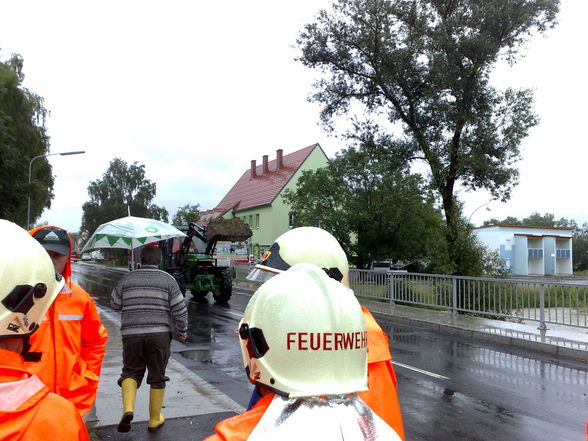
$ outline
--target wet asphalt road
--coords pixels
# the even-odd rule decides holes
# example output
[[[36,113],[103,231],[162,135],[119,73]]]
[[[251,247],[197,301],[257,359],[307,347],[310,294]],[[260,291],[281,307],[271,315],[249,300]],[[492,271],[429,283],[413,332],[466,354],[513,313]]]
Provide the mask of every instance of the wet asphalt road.
[[[588,366],[584,363],[555,359],[546,355],[444,335],[436,335],[429,330],[397,324],[390,317],[376,316],[381,326],[389,335],[398,382],[398,392],[402,409],[407,441],[423,441],[554,440],[562,441],[583,439],[588,415]],[[243,406],[247,405],[251,388],[244,375],[239,347],[236,339],[235,328],[249,298],[249,294],[235,290],[229,306],[217,306],[210,299],[208,304],[200,304],[190,301],[191,295],[187,295],[190,314],[189,337],[185,351],[173,356]],[[107,308],[111,289],[124,272],[85,264],[75,264],[74,279],[90,292],[98,304]]]

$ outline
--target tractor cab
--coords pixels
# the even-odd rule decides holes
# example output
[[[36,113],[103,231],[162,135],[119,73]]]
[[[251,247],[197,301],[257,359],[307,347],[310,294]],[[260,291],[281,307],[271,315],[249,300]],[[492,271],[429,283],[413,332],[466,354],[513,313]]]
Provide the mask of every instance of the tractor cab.
[[[196,300],[203,301],[210,291],[216,303],[227,303],[232,295],[232,283],[228,266],[219,265],[218,261],[214,256],[214,251],[218,241],[244,241],[250,238],[252,234],[250,227],[238,218],[230,219],[212,219],[206,227],[191,223],[186,227],[179,226],[178,228],[185,233],[187,237],[170,239],[162,244],[163,257],[162,262],[163,269],[172,275],[178,283],[183,294],[189,289],[192,295]]]

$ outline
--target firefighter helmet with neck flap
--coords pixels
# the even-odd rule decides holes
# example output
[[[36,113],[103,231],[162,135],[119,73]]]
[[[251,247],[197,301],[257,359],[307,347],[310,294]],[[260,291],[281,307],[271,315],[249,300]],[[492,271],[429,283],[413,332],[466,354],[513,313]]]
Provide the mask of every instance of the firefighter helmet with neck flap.
[[[328,276],[323,269],[312,264],[300,263],[277,275],[266,282],[255,292],[246,309],[239,327],[239,338],[245,368],[251,383],[263,385],[285,397],[302,397],[328,395],[338,395],[367,390],[367,334],[361,308],[352,291]]]

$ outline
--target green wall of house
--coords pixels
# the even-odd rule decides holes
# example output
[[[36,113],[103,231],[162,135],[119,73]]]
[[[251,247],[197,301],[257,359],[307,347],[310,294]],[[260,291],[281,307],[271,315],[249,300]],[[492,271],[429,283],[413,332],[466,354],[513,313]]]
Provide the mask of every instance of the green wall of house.
[[[272,211],[272,206],[266,205],[267,206],[255,207],[250,209],[236,211],[238,212],[227,213],[224,217],[237,217],[241,219],[251,227],[253,234],[250,243],[262,245],[270,245],[273,241],[271,234],[271,227],[273,220]]]
[[[296,190],[296,183],[304,171],[309,170],[315,170],[326,166],[328,162],[328,159],[320,146],[317,146],[310,154],[288,183],[276,198],[272,204],[274,212],[272,223],[272,241],[270,244],[279,236],[290,229],[289,215],[290,211],[290,207],[285,202],[283,196],[284,191],[287,189]]]
[[[329,160],[320,146],[316,146],[312,151],[280,193],[270,205],[255,207],[248,209],[236,211],[230,211],[225,213],[223,217],[228,218],[236,217],[240,218],[252,228],[253,235],[249,243],[265,248],[272,244],[276,238],[285,232],[290,228],[289,221],[289,206],[284,202],[283,193],[286,189],[290,189],[295,190],[297,181],[304,170],[314,170],[326,166]]]

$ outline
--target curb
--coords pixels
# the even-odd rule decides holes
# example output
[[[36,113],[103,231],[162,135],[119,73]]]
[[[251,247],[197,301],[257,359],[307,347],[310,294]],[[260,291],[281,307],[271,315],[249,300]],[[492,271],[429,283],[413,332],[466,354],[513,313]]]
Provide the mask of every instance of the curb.
[[[168,419],[191,417],[221,412],[239,413],[243,411],[243,407],[221,391],[175,359],[170,357],[165,374],[171,379],[166,386],[165,414]],[[117,425],[120,418],[122,406],[119,387],[117,381],[120,375],[122,363],[122,342],[120,334],[120,318],[116,312],[100,306],[96,305],[103,323],[109,334],[106,353],[102,366],[101,378],[99,383],[96,404],[97,421],[93,422],[92,428],[97,429],[103,427]],[[149,389],[145,378],[137,392],[134,423],[147,421],[149,417],[148,413]],[[179,349],[184,349],[183,345],[172,339],[170,351],[175,352]]]

